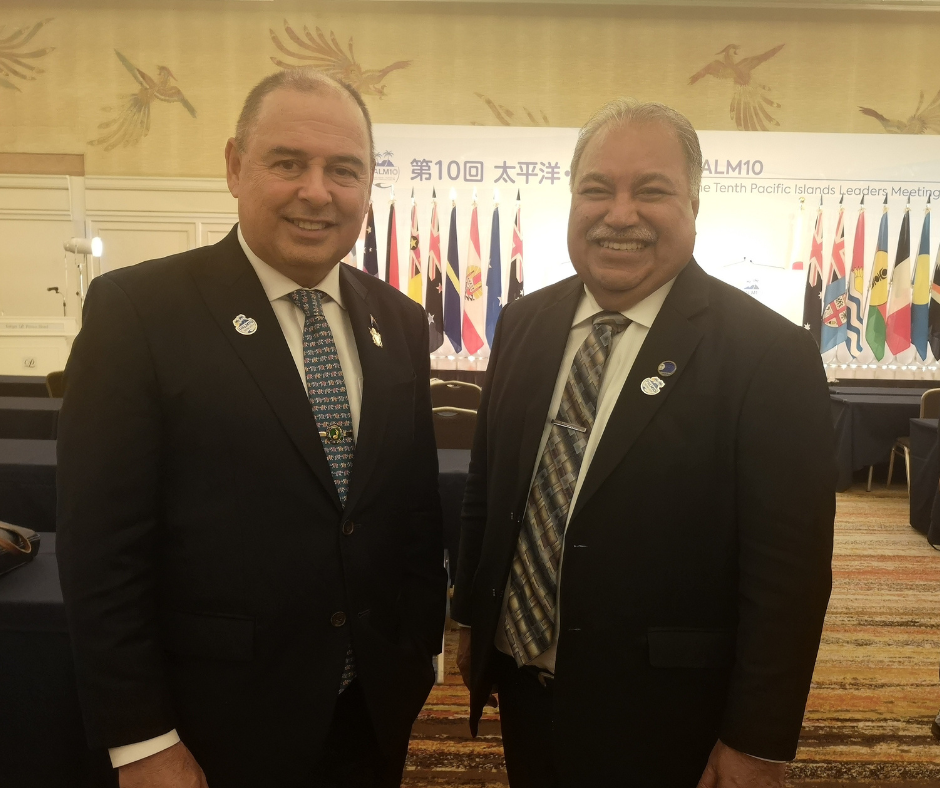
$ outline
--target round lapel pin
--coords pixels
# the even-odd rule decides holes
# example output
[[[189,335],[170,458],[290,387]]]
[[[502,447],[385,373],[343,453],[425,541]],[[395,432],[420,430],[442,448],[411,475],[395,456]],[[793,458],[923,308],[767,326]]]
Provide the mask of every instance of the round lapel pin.
[[[672,361],[664,361],[658,365],[658,373],[666,377],[670,376],[675,373],[677,369],[677,365]]]
[[[658,377],[653,376],[643,380],[640,387],[643,393],[650,396],[658,394],[665,385],[664,381]]]
[[[247,317],[243,314],[239,314],[232,321],[235,328],[238,333],[244,335],[253,335],[257,330],[258,326],[256,321],[252,318]]]

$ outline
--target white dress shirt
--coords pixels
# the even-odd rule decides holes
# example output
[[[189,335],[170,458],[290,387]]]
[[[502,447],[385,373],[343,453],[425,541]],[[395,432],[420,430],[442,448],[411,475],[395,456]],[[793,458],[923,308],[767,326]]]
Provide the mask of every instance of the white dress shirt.
[[[323,312],[333,336],[346,387],[354,438],[358,435],[362,396],[362,375],[357,348],[348,313],[344,305],[339,280],[339,267],[342,263],[337,263],[314,289],[321,291],[326,297],[321,296]],[[237,232],[239,243],[258,277],[275,314],[292,356],[301,380],[306,388],[303,355],[303,331],[305,314],[289,297],[290,293],[300,288],[298,284],[263,261],[248,247],[239,225]],[[112,765],[116,768],[147,757],[170,747],[181,741],[175,729],[165,734],[143,742],[108,749]]]
[[[595,420],[584,452],[578,477],[568,511],[568,519],[574,510],[581,487],[620,393],[649,331],[673,285],[674,278],[635,305],[623,311],[623,315],[632,321],[624,331],[614,335],[598,396]],[[558,372],[553,393],[530,481],[530,488],[551,430],[551,420],[556,416],[575,355],[591,331],[594,316],[603,311],[589,290],[585,287],[575,313],[565,350]],[[559,558],[558,581],[553,642],[546,651],[527,663],[554,673],[557,646],[560,629],[560,601],[564,540],[562,538],[562,552]],[[508,581],[494,643],[500,651],[512,656],[512,650],[504,626],[509,596]]]

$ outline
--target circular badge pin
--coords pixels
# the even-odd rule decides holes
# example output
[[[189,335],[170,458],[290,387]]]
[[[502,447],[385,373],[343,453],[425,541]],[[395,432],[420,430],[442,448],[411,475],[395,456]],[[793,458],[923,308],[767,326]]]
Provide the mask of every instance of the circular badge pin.
[[[332,425],[327,430],[327,440],[331,443],[337,443],[341,442],[346,432],[340,427],[336,425]]]
[[[665,385],[664,381],[658,377],[649,377],[642,381],[640,389],[643,393],[650,396],[658,394]]]
[[[664,361],[658,365],[658,372],[665,377],[670,376],[675,373],[677,369],[677,365],[672,361]]]
[[[253,335],[257,330],[258,326],[256,321],[252,318],[247,317],[243,314],[239,314],[232,321],[237,332],[243,335]]]

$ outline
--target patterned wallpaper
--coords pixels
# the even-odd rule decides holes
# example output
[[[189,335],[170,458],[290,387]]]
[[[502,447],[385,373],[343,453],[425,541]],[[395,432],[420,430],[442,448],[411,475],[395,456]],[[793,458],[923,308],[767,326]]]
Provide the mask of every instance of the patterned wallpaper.
[[[594,6],[304,2],[147,2],[11,3],[0,5],[0,152],[84,153],[88,175],[222,176],[222,152],[247,89],[272,70],[307,64],[352,81],[363,92],[377,123],[579,126],[600,103],[619,94],[662,101],[686,113],[697,128],[868,133],[940,133],[940,70],[936,69],[940,13],[913,12],[711,9]]]

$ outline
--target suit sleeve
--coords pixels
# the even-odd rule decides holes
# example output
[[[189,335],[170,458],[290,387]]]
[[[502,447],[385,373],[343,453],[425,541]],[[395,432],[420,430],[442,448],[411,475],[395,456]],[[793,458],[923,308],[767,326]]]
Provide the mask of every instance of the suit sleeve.
[[[795,755],[831,588],[831,566],[835,504],[834,439],[825,377],[816,346],[806,332],[786,332],[768,350],[752,377],[739,418],[736,463],[736,502],[739,531],[739,561],[738,632],[735,663],[720,739],[731,748],[768,760],[791,760]]]
[[[66,389],[58,427],[57,518],[57,551],[61,584],[72,642],[78,687],[88,739],[91,747],[115,747],[154,738],[176,727],[166,684],[155,619],[155,566],[161,530],[158,487],[161,465],[161,412],[158,385],[144,332],[132,302],[118,284],[106,275],[93,281],[86,300],[81,331],[74,344],[66,371]]]
[[[488,450],[487,439],[488,410],[492,381],[497,367],[506,307],[498,318],[477,415],[475,433],[468,475],[461,512],[461,530],[458,563],[453,598],[451,602],[451,619],[466,626],[472,625],[471,594],[472,584],[480,559],[488,509],[487,486]]]
[[[407,499],[412,501],[411,518],[414,526],[413,537],[407,551],[409,581],[405,609],[409,617],[408,630],[416,635],[430,654],[438,654],[441,649],[446,603],[447,578],[443,563],[443,521],[438,486],[438,464],[430,397],[430,362],[427,318],[423,309],[418,308],[412,353],[415,372],[414,425],[413,455],[409,477],[413,485]]]

